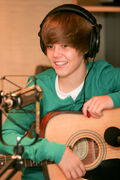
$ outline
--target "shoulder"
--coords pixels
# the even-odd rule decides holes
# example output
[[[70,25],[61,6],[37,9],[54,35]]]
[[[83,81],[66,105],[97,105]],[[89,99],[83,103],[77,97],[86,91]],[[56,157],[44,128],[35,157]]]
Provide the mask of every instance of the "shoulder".
[[[113,66],[110,64],[105,60],[101,59],[102,60],[96,60],[94,63],[94,68],[100,68],[101,67],[102,68],[110,66]],[[91,63],[92,63],[92,62],[91,61]]]
[[[92,66],[92,62],[89,62],[88,65],[88,73],[91,66],[93,68],[91,69],[89,74],[88,79],[91,80],[91,79],[100,82],[98,81],[104,82],[105,80],[107,81],[108,79],[109,83],[112,79],[118,79],[118,76],[120,79],[120,68],[117,68],[107,62],[108,61],[102,60],[98,60],[94,62],[93,67]]]
[[[49,69],[44,71],[39,74],[29,77],[28,82],[29,85],[35,84],[35,80],[37,84],[41,86],[48,85],[51,83],[51,84],[55,82],[56,74],[55,70],[52,68]]]
[[[50,68],[44,71],[39,74],[38,74],[34,76],[38,79],[48,78],[51,78],[55,76],[56,76],[55,70],[52,68]]]
[[[111,89],[113,85],[117,83],[118,79],[120,79],[120,68],[115,67],[106,61],[104,60],[98,60],[97,62],[96,60],[93,66],[92,73],[91,71],[92,78],[100,84],[103,85],[105,85],[105,87],[110,86],[111,86]]]
[[[112,73],[113,72],[114,73],[118,71],[119,73],[120,71],[120,69],[118,68],[116,68],[108,62],[104,60],[96,60],[93,65],[93,71],[99,74],[100,73]],[[92,62],[89,63],[92,64]]]

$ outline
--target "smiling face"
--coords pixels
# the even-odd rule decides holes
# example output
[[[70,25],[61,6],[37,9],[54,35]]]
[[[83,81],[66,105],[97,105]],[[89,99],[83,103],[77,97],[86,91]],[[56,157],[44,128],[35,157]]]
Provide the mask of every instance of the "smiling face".
[[[80,81],[76,84],[80,84],[84,79],[86,74],[86,62],[88,61],[87,57],[86,59],[89,48],[90,37],[92,29],[92,25],[84,18],[77,14],[73,12],[58,12],[49,16],[48,16],[43,25],[41,29],[41,38],[43,42],[45,51],[45,53],[49,59],[52,66],[55,70],[59,77],[59,81],[61,79],[63,83],[63,78],[64,76],[64,80],[71,82]]]
[[[51,44],[47,46],[47,48],[46,52],[52,66],[55,70],[58,76],[61,77],[66,77],[71,76],[71,75],[75,77],[76,75],[80,74],[81,68],[83,71],[83,66],[85,63],[82,52],[81,55],[76,49],[71,47],[67,45],[59,44]]]

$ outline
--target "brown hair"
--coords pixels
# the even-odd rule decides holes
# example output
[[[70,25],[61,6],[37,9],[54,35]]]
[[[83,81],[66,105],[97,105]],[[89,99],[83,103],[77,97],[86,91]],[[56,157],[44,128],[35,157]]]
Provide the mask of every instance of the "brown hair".
[[[42,40],[45,46],[45,50],[48,44],[60,43],[68,45],[76,49],[80,52],[86,53],[89,51],[90,41],[90,33],[91,35],[92,26],[90,22],[89,22],[84,18],[77,14],[73,12],[58,12],[49,16],[48,16],[44,23],[42,27],[41,34]]]

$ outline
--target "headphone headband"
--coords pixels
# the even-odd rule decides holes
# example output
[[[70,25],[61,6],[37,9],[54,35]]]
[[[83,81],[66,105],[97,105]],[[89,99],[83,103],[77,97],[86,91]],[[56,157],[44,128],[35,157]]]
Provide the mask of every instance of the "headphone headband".
[[[100,39],[100,31],[102,27],[102,25],[101,24],[97,24],[96,18],[88,11],[85,9],[77,5],[73,4],[64,4],[62,5],[61,5],[55,8],[48,13],[43,20],[40,25],[40,32],[38,34],[40,37],[40,45],[43,52],[45,53],[44,43],[42,41],[41,35],[41,31],[42,27],[48,16],[49,16],[58,12],[71,12],[75,13],[84,18],[88,21],[93,25],[93,29],[91,35],[90,45],[90,49],[88,53],[88,57],[92,57],[91,58],[95,57],[96,53],[99,51]]]
[[[54,14],[58,12],[67,12],[65,11],[69,12],[73,12],[83,17],[87,20],[92,24],[96,26],[97,25],[95,17],[88,11],[80,6],[72,4],[63,4],[65,5],[61,5],[55,8],[48,13],[43,20],[40,26],[41,28],[43,24],[48,16]]]

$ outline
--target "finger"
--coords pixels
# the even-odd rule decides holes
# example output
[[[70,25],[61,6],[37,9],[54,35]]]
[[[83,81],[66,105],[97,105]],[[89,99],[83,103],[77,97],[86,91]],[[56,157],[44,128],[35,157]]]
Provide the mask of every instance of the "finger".
[[[81,177],[85,175],[86,171],[85,167],[82,161],[78,158],[78,159],[75,170],[78,175],[78,177]]]
[[[76,179],[80,177],[79,174],[83,174],[79,172],[81,172],[80,168],[77,173],[76,169],[72,169],[71,171],[71,175],[72,179]]]
[[[93,118],[99,118],[104,114],[101,112],[92,112],[90,113]]]
[[[87,117],[90,118],[91,116],[90,112],[88,110],[87,112]]]
[[[85,103],[84,103],[83,107],[83,111],[82,111],[85,116],[89,115],[88,114],[88,110],[90,105],[90,100],[89,100]]]
[[[68,171],[64,172],[63,172],[66,177],[67,180],[71,180],[72,178],[71,173]]]
[[[76,168],[75,170],[78,177],[76,178],[80,178],[84,176],[86,172],[84,168]]]
[[[89,113],[93,116],[91,117],[97,117],[97,118],[101,116],[102,116],[104,107],[100,104],[99,103],[95,103],[95,104],[90,106],[88,109]]]
[[[91,117],[98,119],[102,116],[99,115],[94,113],[91,113]]]
[[[81,160],[81,163],[79,164],[80,166],[80,168],[82,172],[82,176],[84,176],[86,172],[85,166]]]

